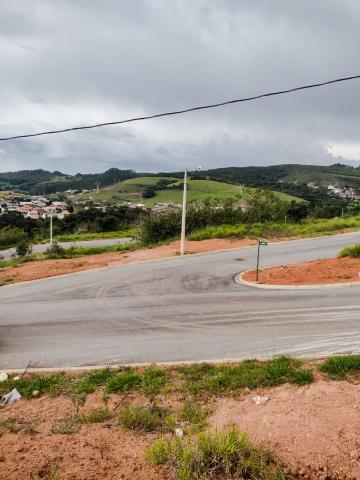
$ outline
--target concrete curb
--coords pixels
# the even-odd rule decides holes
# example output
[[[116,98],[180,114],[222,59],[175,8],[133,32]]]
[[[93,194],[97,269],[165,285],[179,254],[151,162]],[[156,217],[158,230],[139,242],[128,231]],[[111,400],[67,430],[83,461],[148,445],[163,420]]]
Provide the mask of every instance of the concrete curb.
[[[234,278],[235,283],[239,285],[244,285],[249,287],[261,289],[280,290],[304,290],[315,289],[332,288],[336,288],[353,287],[360,286],[360,281],[356,282],[348,282],[329,284],[317,284],[295,285],[279,285],[257,284],[254,282],[247,281],[243,279],[243,275],[253,270],[253,269],[238,273]]]

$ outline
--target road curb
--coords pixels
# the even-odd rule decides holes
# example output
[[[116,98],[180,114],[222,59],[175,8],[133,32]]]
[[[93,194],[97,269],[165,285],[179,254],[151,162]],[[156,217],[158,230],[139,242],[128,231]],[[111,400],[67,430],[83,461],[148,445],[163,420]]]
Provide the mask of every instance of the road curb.
[[[252,269],[240,273],[234,276],[234,281],[239,285],[244,285],[249,287],[261,289],[278,290],[302,290],[330,288],[338,288],[353,287],[360,286],[360,281],[354,282],[350,282],[323,284],[317,284],[295,285],[277,285],[263,284],[247,281],[242,278],[245,274],[254,270]]]

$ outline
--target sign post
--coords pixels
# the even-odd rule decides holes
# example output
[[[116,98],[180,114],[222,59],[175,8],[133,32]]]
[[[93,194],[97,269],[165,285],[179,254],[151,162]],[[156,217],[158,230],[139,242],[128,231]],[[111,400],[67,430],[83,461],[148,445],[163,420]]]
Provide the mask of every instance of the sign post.
[[[258,283],[259,269],[260,251],[260,246],[263,245],[263,246],[267,246],[269,244],[265,241],[259,240],[258,242],[257,259],[256,276],[256,283]]]

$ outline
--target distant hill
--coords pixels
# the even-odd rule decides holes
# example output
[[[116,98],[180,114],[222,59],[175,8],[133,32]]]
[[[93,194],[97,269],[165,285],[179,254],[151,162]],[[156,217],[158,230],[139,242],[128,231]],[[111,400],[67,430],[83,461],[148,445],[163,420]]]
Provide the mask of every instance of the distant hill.
[[[360,167],[355,168],[346,165],[338,164],[327,166],[284,164],[264,167],[234,167],[211,169],[195,174],[193,178],[206,181],[216,181],[210,188],[210,184],[197,183],[197,198],[206,198],[210,193],[224,199],[224,195],[235,195],[239,189],[236,185],[242,185],[250,187],[262,187],[282,192],[289,195],[306,199],[314,203],[328,199],[330,194],[328,190],[329,185],[341,188],[351,188],[360,195]],[[48,194],[70,190],[93,190],[99,183],[101,192],[100,196],[120,199],[125,198],[140,198],[147,182],[148,186],[156,183],[162,179],[172,180],[173,185],[169,195],[170,188],[166,188],[166,195],[162,194],[160,190],[156,192],[156,201],[170,200],[179,201],[180,195],[179,185],[175,183],[181,181],[184,172],[142,173],[136,173],[132,170],[123,170],[112,168],[102,173],[67,175],[57,171],[51,172],[44,170],[26,170],[15,172],[0,173],[0,190],[16,190],[32,194]],[[233,185],[220,186],[218,181]],[[191,184],[190,180],[189,198],[192,199]],[[155,200],[149,199],[152,204]]]
[[[121,203],[125,201],[129,201],[137,203],[154,204],[162,202],[170,202],[181,203],[182,199],[183,180],[175,177],[165,176],[143,176],[125,180],[113,185],[104,188],[100,188],[98,192],[93,191],[77,195],[76,200],[106,201],[112,203]],[[188,184],[188,201],[198,201],[234,199],[235,200],[241,198],[244,189],[236,185],[214,180],[200,179],[189,179]],[[301,199],[279,192],[274,192],[286,201],[301,201]],[[149,198],[144,198],[144,192],[149,192]]]
[[[337,164],[330,166],[321,166],[290,164],[262,167],[235,167],[212,169],[205,172],[208,178],[212,178],[228,182],[242,184],[248,186],[259,186],[282,191],[286,193],[310,200],[328,195],[327,187],[330,185],[341,188],[353,188],[356,193],[360,194],[360,167],[356,168],[341,164]]]
[[[114,168],[103,173],[95,174],[85,174],[67,175],[57,171],[51,172],[43,170],[26,170],[15,172],[0,173],[0,190],[6,190],[13,189],[22,191],[29,194],[48,194],[58,192],[63,192],[70,189],[93,189],[98,182],[102,186],[113,184],[122,180],[132,178],[136,176],[135,172],[131,170],[121,170]]]

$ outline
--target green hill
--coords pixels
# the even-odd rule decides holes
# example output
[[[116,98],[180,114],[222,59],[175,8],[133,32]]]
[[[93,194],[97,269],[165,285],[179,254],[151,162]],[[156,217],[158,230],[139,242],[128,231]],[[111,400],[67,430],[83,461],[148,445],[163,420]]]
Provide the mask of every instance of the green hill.
[[[125,180],[114,185],[100,189],[98,192],[93,191],[77,195],[74,199],[80,201],[90,200],[95,202],[99,201],[108,202],[115,204],[127,201],[152,205],[163,202],[170,202],[181,203],[183,191],[183,183],[182,179],[172,177],[148,176],[144,176]],[[190,179],[188,182],[188,202],[199,202],[231,199],[235,200],[241,198],[244,189],[236,185],[213,180],[197,179]],[[151,198],[143,198],[143,193],[150,187],[154,187],[158,188]],[[289,201],[293,200],[298,201],[302,200],[280,192],[274,192],[285,200]],[[164,184],[158,187],[160,181]]]

